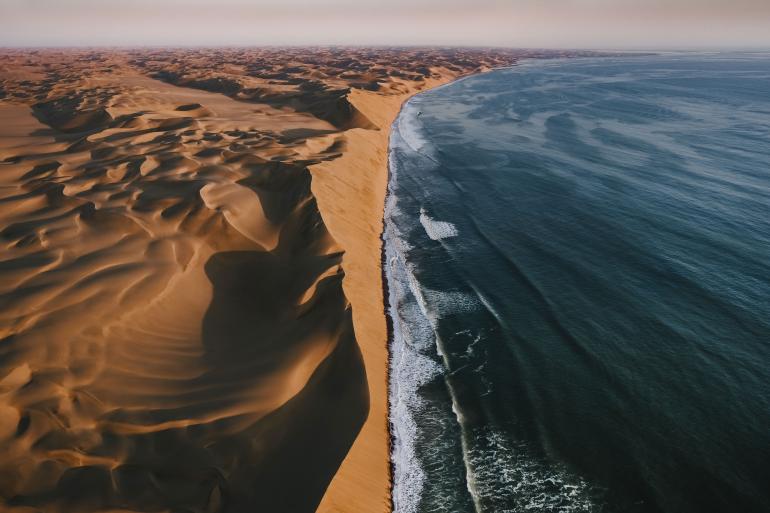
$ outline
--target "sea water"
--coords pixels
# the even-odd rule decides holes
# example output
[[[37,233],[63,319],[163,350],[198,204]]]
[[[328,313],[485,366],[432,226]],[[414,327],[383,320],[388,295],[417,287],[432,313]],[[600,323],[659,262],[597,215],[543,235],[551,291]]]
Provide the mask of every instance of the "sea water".
[[[391,174],[385,217],[385,267],[392,324],[390,401],[396,513],[439,512],[770,512],[770,54],[677,54],[531,62],[467,79],[419,95],[408,102],[393,126],[390,153]]]

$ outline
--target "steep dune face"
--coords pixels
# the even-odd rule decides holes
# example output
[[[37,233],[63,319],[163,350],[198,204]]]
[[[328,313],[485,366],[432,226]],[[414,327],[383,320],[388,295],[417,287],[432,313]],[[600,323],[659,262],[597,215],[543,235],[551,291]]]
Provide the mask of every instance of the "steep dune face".
[[[27,113],[50,126],[45,147],[3,148],[2,232],[2,343],[0,347],[3,457],[0,467],[0,492],[10,506],[76,511],[122,508],[141,511],[183,508],[195,511],[244,510],[260,505],[272,511],[312,511],[366,416],[368,397],[360,352],[354,340],[349,305],[341,289],[340,250],[326,231],[310,189],[310,175],[304,167],[257,157],[286,149],[271,142],[278,137],[243,126],[230,136],[214,130],[218,120],[204,108],[153,104],[125,115],[122,94],[118,91],[89,106],[85,94],[35,104]],[[307,441],[324,446],[308,467],[303,459],[313,452]],[[328,422],[326,408],[345,410]],[[300,126],[313,126],[314,119],[301,119]],[[278,172],[283,180],[269,179]]]
[[[479,65],[458,67],[443,52],[420,54],[437,65],[423,70],[398,52],[351,50],[347,61],[337,51],[292,49],[170,52],[4,52],[0,64],[0,309],[0,509],[15,511],[262,511],[299,513],[316,511],[341,464],[343,468],[320,509],[335,511],[388,510],[388,445],[385,389],[387,364],[378,241],[384,193],[386,129],[406,95]],[[505,54],[489,61],[498,64],[514,58]]]
[[[0,466],[0,491],[10,506],[83,511],[121,507],[141,511],[183,507],[193,510],[244,509],[260,504],[273,510],[313,510],[366,416],[368,398],[360,353],[354,341],[349,306],[341,290],[340,251],[325,229],[310,189],[310,175],[303,165],[268,160],[288,149],[275,141],[280,135],[262,132],[249,125],[230,127],[230,135],[216,130],[218,121],[206,108],[158,102],[168,91],[119,91],[94,96],[89,90],[63,99],[40,102],[25,110],[11,105],[15,117],[33,116],[49,126],[26,136],[45,140],[2,149],[4,184],[0,204],[4,215],[2,277],[2,462]],[[313,439],[326,445],[303,478],[294,474],[311,448],[296,452]],[[327,419],[321,404],[346,411],[323,429],[312,423],[297,426],[296,419]],[[286,124],[319,129],[332,128],[297,114]],[[155,100],[132,112],[125,112],[144,95]],[[220,98],[211,108],[224,110]],[[341,364],[348,372],[331,371]],[[283,180],[269,179],[278,172]]]

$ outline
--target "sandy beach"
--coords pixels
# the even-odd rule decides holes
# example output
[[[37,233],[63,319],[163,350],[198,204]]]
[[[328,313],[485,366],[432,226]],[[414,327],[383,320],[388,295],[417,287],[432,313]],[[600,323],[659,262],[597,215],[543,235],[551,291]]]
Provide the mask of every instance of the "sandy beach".
[[[293,48],[264,50],[3,50],[0,58],[0,497],[9,511],[194,511],[351,512],[390,510],[389,433],[387,415],[387,337],[380,266],[382,214],[387,178],[388,128],[408,96],[466,74],[513,63],[521,53],[490,50]]]

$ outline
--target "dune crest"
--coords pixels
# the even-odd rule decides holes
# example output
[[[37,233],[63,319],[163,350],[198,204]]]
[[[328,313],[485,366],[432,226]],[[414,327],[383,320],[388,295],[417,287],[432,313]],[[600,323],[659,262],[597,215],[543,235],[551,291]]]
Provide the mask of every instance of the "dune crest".
[[[7,51],[0,53],[0,403],[0,498],[4,511],[289,511],[388,511],[387,336],[383,311],[379,238],[385,189],[388,128],[404,99],[415,92],[483,67],[513,63],[514,52],[382,49],[235,49],[231,50]]]

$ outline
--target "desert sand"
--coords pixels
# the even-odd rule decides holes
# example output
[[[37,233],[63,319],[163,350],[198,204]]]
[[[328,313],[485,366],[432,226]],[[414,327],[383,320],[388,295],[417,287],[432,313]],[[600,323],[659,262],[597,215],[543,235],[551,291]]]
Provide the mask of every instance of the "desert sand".
[[[281,48],[197,50],[0,50],[0,509],[9,511],[384,512],[391,510],[387,394],[387,331],[383,305],[380,238],[387,177],[388,129],[404,100],[414,93],[463,75],[514,63],[523,53],[501,50]]]

